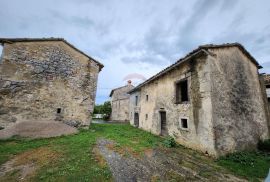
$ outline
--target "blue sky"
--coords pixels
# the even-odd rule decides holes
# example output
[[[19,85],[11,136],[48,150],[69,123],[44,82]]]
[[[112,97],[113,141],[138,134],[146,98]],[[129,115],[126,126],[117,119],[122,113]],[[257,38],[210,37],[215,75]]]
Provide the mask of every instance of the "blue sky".
[[[128,75],[132,75],[133,81],[136,84],[142,81],[141,77],[148,78],[202,44],[238,42],[244,45],[264,68],[260,72],[270,73],[270,0],[192,0],[188,1],[176,0],[124,0],[48,0],[44,1],[30,0],[0,0],[0,37],[62,37],[80,49],[101,62],[105,65],[99,76],[96,102],[101,103],[107,100],[111,89],[126,84]],[[142,75],[137,77],[133,75]]]

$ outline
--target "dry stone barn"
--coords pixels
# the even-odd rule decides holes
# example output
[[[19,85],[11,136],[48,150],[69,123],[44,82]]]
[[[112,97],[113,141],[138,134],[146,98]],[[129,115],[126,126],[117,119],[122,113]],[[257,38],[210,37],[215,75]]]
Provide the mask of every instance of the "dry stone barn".
[[[269,137],[269,124],[267,117],[258,71],[261,67],[258,63],[242,45],[237,43],[232,44],[212,45],[207,45],[201,46],[173,64],[136,87],[130,91],[130,111],[132,114],[130,118],[131,124],[155,134],[160,135],[169,135],[175,138],[176,141],[186,146],[209,154],[215,156],[223,155],[232,152],[255,148],[259,139],[265,139]]]
[[[111,119],[113,121],[118,121],[122,122],[129,121],[129,96],[128,92],[135,87],[132,85],[130,80],[129,80],[127,85],[125,86],[113,89],[110,94],[111,100],[112,111],[110,120]]]
[[[97,61],[76,48],[62,38],[26,39],[22,39],[0,39],[3,49],[0,64],[0,127],[4,128],[15,122],[30,120],[58,120],[74,126],[86,126],[90,124],[91,120],[91,114],[93,110],[95,100],[98,74],[101,70],[103,65]]]

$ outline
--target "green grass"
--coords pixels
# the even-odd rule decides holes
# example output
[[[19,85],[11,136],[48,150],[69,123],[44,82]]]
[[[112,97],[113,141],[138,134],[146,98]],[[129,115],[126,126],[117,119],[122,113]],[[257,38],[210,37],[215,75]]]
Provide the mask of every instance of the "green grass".
[[[161,143],[162,139],[149,133],[135,128],[126,124],[119,124],[115,125],[111,124],[92,124],[89,130],[81,130],[78,134],[47,139],[37,139],[33,140],[18,138],[14,138],[2,141],[0,141],[0,164],[2,164],[17,154],[33,149],[41,147],[47,147],[50,149],[59,153],[60,157],[48,166],[43,166],[35,176],[33,180],[58,181],[111,181],[111,174],[107,166],[100,166],[93,155],[92,151],[96,143],[97,138],[104,137],[116,141],[120,147],[130,147],[136,152],[140,152],[146,148],[153,147]]]
[[[254,152],[241,152],[230,154],[226,156],[220,158],[217,162],[219,165],[224,167],[228,169],[235,174],[241,176],[248,178],[251,181],[256,181],[258,177],[264,179],[267,175],[270,167],[270,155],[266,153],[253,151]]]
[[[135,153],[139,154],[146,149],[162,146],[166,143],[166,139],[159,137],[126,124],[92,124],[89,130],[81,130],[78,134],[47,139],[37,139],[33,140],[20,138],[14,138],[2,141],[0,139],[0,165],[4,163],[16,155],[24,152],[29,151],[43,147],[47,148],[51,151],[55,151],[58,155],[56,159],[41,167],[32,178],[33,181],[112,181],[112,176],[108,166],[102,166],[96,159],[92,151],[96,144],[96,140],[101,137],[113,140],[117,143],[117,147],[121,148],[123,147],[131,149]],[[255,178],[264,178],[266,175],[270,166],[270,158],[269,154],[252,152],[245,152],[247,153],[234,154],[224,157],[223,157],[216,161],[218,165],[228,169],[233,173],[254,181]],[[200,153],[193,151],[195,156],[202,156]],[[210,159],[204,162],[214,163],[214,160]],[[181,146],[178,146],[177,150],[181,150]]]

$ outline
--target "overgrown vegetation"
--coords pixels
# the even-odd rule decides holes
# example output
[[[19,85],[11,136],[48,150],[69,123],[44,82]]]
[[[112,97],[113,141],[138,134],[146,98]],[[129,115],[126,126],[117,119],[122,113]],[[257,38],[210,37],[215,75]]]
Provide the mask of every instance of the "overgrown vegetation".
[[[254,152],[241,152],[230,154],[226,156],[222,157],[217,161],[219,165],[220,165],[228,169],[232,172],[237,175],[243,176],[253,181],[257,178],[265,178],[267,175],[268,171],[270,167],[270,155],[266,153],[253,151]]]
[[[173,137],[169,136],[168,137],[167,136],[163,142],[163,145],[168,148],[171,148],[176,146],[176,143]]]

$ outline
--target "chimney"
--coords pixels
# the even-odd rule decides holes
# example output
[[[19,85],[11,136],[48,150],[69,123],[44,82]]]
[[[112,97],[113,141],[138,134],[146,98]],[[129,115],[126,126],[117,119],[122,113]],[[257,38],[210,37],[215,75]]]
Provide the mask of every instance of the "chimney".
[[[127,81],[127,82],[129,86],[131,85],[132,81],[130,80]]]

